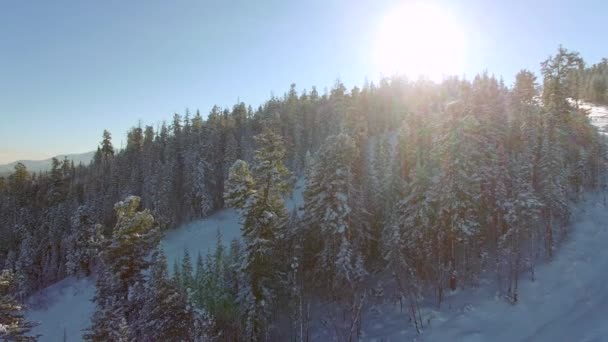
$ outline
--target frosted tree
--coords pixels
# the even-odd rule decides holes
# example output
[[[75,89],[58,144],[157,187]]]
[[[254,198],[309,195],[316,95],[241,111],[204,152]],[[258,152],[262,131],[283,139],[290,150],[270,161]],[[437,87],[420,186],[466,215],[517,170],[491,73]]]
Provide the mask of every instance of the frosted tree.
[[[152,337],[155,339],[165,341],[169,340],[194,341],[202,337],[202,322],[195,313],[189,302],[185,292],[181,291],[179,285],[169,278],[166,258],[161,250],[155,253],[151,273],[151,277],[148,290],[149,292],[147,300],[142,310],[144,314],[139,323],[144,327],[140,330],[144,333],[140,338],[148,339]]]
[[[123,296],[128,296],[128,288],[143,278],[142,271],[150,266],[150,262],[146,258],[157,245],[160,240],[160,233],[149,210],[139,211],[140,198],[136,196],[129,196],[123,202],[118,202],[115,206],[117,217],[117,222],[113,232],[112,238],[104,249],[103,256],[111,271],[119,277],[121,284]]]
[[[518,163],[514,165],[516,178],[515,176],[512,187],[512,198],[505,205],[506,210],[505,214],[506,226],[505,233],[500,237],[498,245],[501,259],[499,266],[499,271],[503,268],[506,275],[506,293],[509,300],[513,303],[518,302],[518,291],[519,277],[522,272],[527,269],[533,268],[535,248],[534,249],[535,234],[534,227],[539,225],[539,213],[542,206],[535,194],[532,186],[529,168],[529,164],[522,163]]]
[[[0,339],[7,341],[36,341],[37,337],[29,336],[30,331],[36,324],[27,321],[24,316],[24,308],[16,300],[13,294],[15,282],[14,274],[8,270],[3,270],[0,274]]]
[[[564,224],[569,215],[569,209],[567,199],[566,179],[568,170],[564,168],[564,156],[559,144],[553,143],[548,131],[544,131],[546,132],[543,138],[539,163],[539,181],[540,199],[543,205],[542,213],[544,220],[544,231],[545,251],[551,258],[555,245],[555,238],[554,234],[557,228]]]
[[[337,281],[332,286],[341,287],[341,282],[355,281],[363,270],[354,268],[357,264],[356,259],[361,259],[357,252],[351,251],[356,247],[356,233],[352,231],[352,209],[349,201],[353,191],[351,183],[352,179],[351,163],[357,152],[354,141],[346,134],[329,137],[318,152],[311,176],[304,193],[305,202],[304,207],[304,222],[309,225],[309,229],[318,229],[323,238],[323,245],[319,255],[319,269]]]
[[[265,339],[270,332],[270,312],[274,298],[274,278],[277,272],[273,258],[277,236],[284,233],[284,226],[288,216],[284,205],[283,196],[290,190],[287,181],[289,174],[283,163],[285,151],[281,137],[270,130],[267,130],[255,137],[256,144],[258,148],[255,152],[255,160],[251,172],[246,162],[237,160],[230,169],[224,198],[227,205],[239,209],[243,218],[242,234],[245,240],[246,256],[242,267],[248,277],[249,285],[242,293],[240,301],[245,308],[246,314],[245,324],[247,337],[254,340]]]
[[[209,163],[204,160],[201,157],[195,165],[193,186],[192,191],[193,208],[197,217],[204,217],[208,215],[213,208],[213,204],[209,194],[209,190],[207,186],[208,178],[211,178],[207,175],[211,174]]]
[[[84,335],[85,339],[92,341],[111,340],[118,340],[116,335],[121,333],[118,329],[121,325],[122,319],[126,320],[127,324],[131,324],[136,311],[140,309],[132,306],[131,289],[137,284],[145,281],[144,271],[150,266],[149,254],[156,248],[160,240],[160,233],[149,210],[139,211],[140,198],[136,196],[129,196],[123,201],[116,203],[115,207],[117,218],[117,222],[112,234],[112,238],[105,242],[102,250],[100,270],[101,273],[97,280],[97,291],[94,299],[97,308],[94,314],[91,327]]]
[[[102,226],[98,224],[94,224],[91,219],[90,209],[84,206],[80,206],[72,217],[71,222],[71,228],[73,232],[68,242],[69,246],[68,253],[66,257],[66,266],[68,274],[77,275],[82,273],[86,276],[90,275],[93,270],[94,262],[98,255],[103,240],[102,231]]]
[[[129,328],[126,320],[124,307],[129,303],[115,295],[119,290],[119,279],[113,274],[108,269],[105,265],[101,265],[96,284],[96,293],[93,300],[96,305],[96,309],[91,318],[91,326],[83,333],[83,340],[92,342],[103,341],[119,341],[124,340],[125,333]]]
[[[429,168],[418,162],[411,172],[411,178],[406,195],[395,207],[393,218],[389,227],[385,230],[383,244],[386,249],[385,257],[388,269],[394,276],[398,286],[399,294],[408,300],[411,306],[417,307],[417,296],[418,282],[422,280],[417,271],[422,270],[426,275],[426,279],[434,289],[438,303],[441,302],[447,274],[447,270],[442,260],[437,257],[437,251],[441,248],[442,240],[445,235],[441,228],[436,225],[436,204],[430,196],[429,190],[432,185],[430,172]],[[423,322],[414,317],[414,323],[419,326]]]
[[[329,137],[319,150],[304,195],[305,202],[304,209],[303,225],[307,226],[312,235],[318,234],[316,242],[320,245],[313,250],[305,253],[315,253],[317,261],[315,267],[318,277],[324,279],[321,285],[335,298],[339,298],[347,308],[348,315],[340,325],[344,325],[345,332],[341,332],[353,338],[357,335],[361,317],[360,309],[365,296],[361,290],[360,285],[366,273],[360,248],[362,237],[357,234],[357,226],[354,220],[352,205],[354,190],[352,184],[353,176],[351,165],[358,152],[353,139],[345,133]]]
[[[476,161],[478,157],[477,143],[479,138],[477,135],[479,126],[477,120],[471,116],[460,117],[461,110],[456,103],[449,111],[450,119],[446,122],[442,133],[438,140],[435,153],[440,166],[440,171],[435,183],[430,190],[430,196],[436,201],[438,210],[436,223],[442,228],[448,253],[442,256],[449,267],[450,273],[450,288],[455,289],[457,282],[458,272],[464,273],[468,257],[467,253],[468,245],[479,231],[478,209],[480,192]]]

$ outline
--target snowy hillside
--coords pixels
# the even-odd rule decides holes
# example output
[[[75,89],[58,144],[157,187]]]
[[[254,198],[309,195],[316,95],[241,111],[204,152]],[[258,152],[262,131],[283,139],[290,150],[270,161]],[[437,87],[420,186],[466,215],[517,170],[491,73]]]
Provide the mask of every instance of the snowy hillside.
[[[605,290],[608,275],[605,271],[608,267],[608,254],[605,245],[608,240],[608,210],[604,202],[604,194],[592,194],[579,206],[575,207],[570,239],[564,243],[553,261],[537,268],[535,282],[530,281],[529,275],[523,275],[524,280],[520,285],[520,301],[516,306],[494,296],[491,284],[449,295],[441,310],[425,309],[425,323],[430,322],[421,337],[422,341],[603,341],[608,331],[604,318],[608,315],[608,294]],[[407,320],[407,313],[399,313],[399,306],[382,308],[383,312],[376,317],[370,317],[365,329],[364,340],[375,341],[400,341],[414,339],[413,330]]]
[[[40,341],[61,341],[65,335],[68,341],[80,341],[83,329],[87,328],[90,324],[90,318],[96,307],[91,301],[95,293],[95,285],[92,279],[77,279],[69,277],[45,289],[30,297],[28,301],[29,310],[27,315],[29,319],[42,323],[33,330],[33,334],[42,334]],[[204,219],[189,223],[167,233],[161,244],[170,266],[173,265],[174,260],[182,258],[185,248],[195,257],[199,252],[203,255],[214,250],[218,230],[222,235],[223,242],[226,246],[235,238],[240,238],[240,230],[239,217],[236,211],[232,209],[224,209]],[[292,197],[286,199],[286,205],[289,211],[303,204],[302,191],[304,183],[303,179],[298,179]]]
[[[32,330],[32,334],[42,334],[40,341],[62,341],[65,333],[67,337],[67,341],[77,341],[81,340],[82,330],[86,328],[90,325],[90,318],[94,311],[95,305],[91,301],[95,293],[95,285],[93,280],[88,278],[84,279],[77,279],[70,277],[42,290],[36,294],[30,297],[27,303],[29,309],[27,316],[30,320],[42,323]]]
[[[80,279],[68,278],[47,288],[32,296],[28,301],[29,305],[28,318],[42,323],[33,330],[33,334],[42,334],[41,341],[61,341],[64,335],[64,328],[69,341],[81,341],[82,330],[90,326],[90,318],[96,307],[91,301],[95,293],[95,284],[93,279]],[[174,260],[183,256],[184,247],[195,256],[199,252],[204,255],[214,250],[218,230],[222,233],[224,244],[240,236],[240,228],[238,214],[233,209],[224,209],[207,218],[190,223],[169,232],[161,243],[171,266]]]
[[[605,247],[608,236],[608,210],[604,204],[604,194],[590,194],[581,204],[574,208],[570,238],[560,248],[553,262],[537,268],[537,281],[524,280],[520,285],[520,304],[513,306],[494,296],[492,284],[450,295],[441,310],[426,309],[424,341],[517,341],[521,340],[538,341],[569,340],[599,341],[608,331],[602,320],[608,313],[608,295],[604,290],[608,276],[605,271],[608,266],[608,251]],[[68,278],[43,290],[29,298],[28,318],[42,323],[32,333],[43,335],[40,341],[60,341],[66,335],[68,341],[81,341],[82,329],[88,326],[94,306],[90,301],[95,293],[93,280]],[[230,208],[218,212],[208,218],[190,223],[168,233],[161,243],[170,265],[187,249],[193,256],[213,251],[218,230],[222,233],[224,245],[241,235],[238,214]],[[363,339],[371,341],[400,341],[416,338],[405,313],[400,312],[399,307],[393,305],[380,308],[377,314],[366,316],[363,328]],[[608,132],[608,109],[584,104],[590,111],[590,120],[604,132]],[[303,179],[297,181],[293,197],[287,200],[287,207],[290,211],[302,203]]]

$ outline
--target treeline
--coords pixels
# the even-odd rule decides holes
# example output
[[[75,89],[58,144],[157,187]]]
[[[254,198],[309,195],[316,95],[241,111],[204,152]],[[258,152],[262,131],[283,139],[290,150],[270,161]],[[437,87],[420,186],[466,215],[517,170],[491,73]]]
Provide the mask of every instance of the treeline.
[[[339,81],[330,92],[320,95],[315,88],[298,94],[294,84],[282,98],[272,98],[255,111],[241,102],[230,109],[214,107],[205,120],[198,111],[192,116],[188,111],[183,116],[175,114],[170,124],[163,124],[158,127],[137,125],[128,132],[126,147],[119,151],[113,146],[111,134],[105,130],[100,145],[90,165],[75,165],[69,160],[54,160],[50,172],[29,173],[23,164],[16,165],[15,172],[6,178],[0,177],[0,233],[4,237],[0,242],[0,261],[5,267],[18,269],[21,297],[57,281],[71,274],[90,273],[92,268],[88,264],[74,270],[67,266],[68,258],[79,259],[81,253],[87,253],[88,248],[80,245],[85,237],[78,237],[87,225],[103,224],[102,233],[109,237],[116,221],[113,205],[127,196],[136,195],[142,198],[142,207],[150,209],[158,224],[164,229],[172,228],[184,222],[203,217],[224,206],[223,193],[230,166],[238,159],[252,161],[255,148],[253,137],[267,127],[284,137],[287,167],[297,175],[302,174],[306,153],[315,151],[329,135],[340,132],[342,128],[353,124],[353,120],[365,120],[366,130],[377,134],[398,125],[408,102],[416,103],[419,92],[432,92],[432,83],[411,84],[402,79],[385,79],[378,85],[366,84],[363,89],[354,88],[350,95]]]
[[[581,98],[587,101],[594,103],[608,105],[608,58],[603,58],[601,62],[592,65],[582,70],[579,76],[582,82]]]
[[[7,180],[0,179],[0,219],[1,229],[0,262],[14,272],[20,297],[69,275],[101,274],[96,301],[98,309],[88,339],[143,338],[147,333],[143,317],[166,318],[150,302],[176,312],[198,329],[180,329],[197,337],[210,336],[226,340],[311,340],[311,325],[341,340],[354,340],[359,336],[366,309],[372,303],[395,300],[408,304],[409,318],[419,330],[424,323],[418,308],[423,295],[433,294],[439,305],[446,289],[475,285],[485,272],[498,276],[504,297],[514,303],[518,301],[518,279],[525,271],[533,278],[536,260],[551,256],[566,232],[570,201],[578,201],[584,190],[601,185],[605,158],[605,142],[583,112],[574,109],[567,98],[583,98],[583,82],[574,82],[584,63],[578,54],[561,48],[542,65],[542,94],[533,72],[521,71],[511,89],[486,72],[469,81],[451,77],[438,84],[425,80],[412,81],[397,77],[347,91],[340,82],[322,96],[315,90],[298,94],[294,86],[281,98],[272,98],[255,111],[241,103],[226,111],[215,106],[205,120],[200,114],[175,115],[170,125],[135,127],[128,132],[126,149],[116,152],[106,131],[91,166],[55,161],[50,172],[30,175],[21,164]],[[215,255],[198,259],[194,271],[189,254],[170,278],[162,253],[155,251],[160,231],[208,214],[227,205],[238,209],[243,217],[242,243],[233,242],[229,251],[219,247]],[[286,207],[283,200],[297,176],[306,177],[305,202],[300,214]],[[149,310],[137,315],[134,310],[147,302]],[[117,205],[113,204],[131,195],[139,196]],[[328,310],[310,310],[323,304]]]
[[[289,212],[282,199],[289,186],[289,174],[282,163],[289,160],[281,136],[270,130],[256,137],[257,151],[252,162],[236,161],[230,169],[225,195],[226,204],[239,209],[243,218],[243,248],[232,247],[241,254],[240,277],[231,275],[235,268],[200,267],[215,275],[211,279],[220,279],[231,307],[239,310],[218,311],[217,305],[195,302],[208,313],[224,317],[213,326],[217,334],[241,340],[311,340],[313,331],[344,341],[358,340],[366,311],[371,305],[395,301],[407,307],[403,322],[410,321],[419,332],[426,323],[420,311],[420,299],[431,297],[440,306],[446,290],[477,285],[481,276],[497,277],[502,298],[514,304],[521,300],[518,293],[519,278],[524,275],[534,280],[534,266],[539,260],[552,257],[560,241],[566,236],[571,202],[579,201],[585,189],[593,189],[604,183],[605,140],[589,122],[585,112],[574,109],[569,100],[575,90],[569,77],[582,61],[578,54],[562,49],[542,64],[543,92],[541,97],[535,75],[523,69],[510,90],[489,74],[478,75],[471,82],[452,78],[439,85],[408,83],[419,92],[415,102],[409,102],[400,116],[403,121],[399,130],[386,129],[372,133],[365,111],[351,111],[344,119],[339,133],[328,136],[315,153],[305,158],[304,171],[307,182],[302,213]],[[181,285],[197,293],[206,293],[205,281]],[[175,266],[183,278],[192,268]],[[216,255],[209,265],[229,258]]]

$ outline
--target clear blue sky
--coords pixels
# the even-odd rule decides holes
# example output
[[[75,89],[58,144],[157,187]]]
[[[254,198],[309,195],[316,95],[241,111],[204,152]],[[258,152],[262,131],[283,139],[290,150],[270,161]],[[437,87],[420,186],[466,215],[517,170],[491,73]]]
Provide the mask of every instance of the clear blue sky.
[[[207,113],[212,105],[232,106],[238,99],[257,106],[272,94],[282,95],[294,81],[300,89],[331,87],[338,77],[349,87],[362,84],[366,77],[372,80],[380,78],[371,58],[378,21],[401,1],[387,0],[353,1],[151,1],[44,1],[8,0],[0,2],[0,163],[21,159],[37,159],[61,153],[85,152],[96,148],[103,129],[109,129],[114,135],[115,145],[119,145],[127,130],[141,119],[145,124],[155,124],[189,108]],[[450,11],[462,24],[467,37],[467,58],[463,73],[469,76],[486,69],[510,80],[520,68],[538,69],[538,63],[552,53],[560,43],[570,49],[579,51],[586,60],[593,63],[608,55],[608,0],[552,1],[513,0],[507,1],[464,0],[460,1],[436,0],[439,4]]]

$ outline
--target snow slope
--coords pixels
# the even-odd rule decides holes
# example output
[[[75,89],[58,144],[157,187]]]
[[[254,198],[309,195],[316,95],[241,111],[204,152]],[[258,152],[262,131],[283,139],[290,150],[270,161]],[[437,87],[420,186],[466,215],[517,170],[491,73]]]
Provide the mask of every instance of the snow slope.
[[[592,124],[599,128],[600,132],[605,133],[603,134],[608,134],[608,108],[603,106],[596,106],[586,102],[582,102],[579,108],[589,110],[589,117]]]
[[[520,286],[519,301],[518,305],[511,305],[495,296],[495,284],[486,279],[480,287],[447,295],[440,311],[428,306],[422,310],[426,326],[422,335],[416,336],[406,314],[396,305],[382,305],[369,314],[363,329],[363,341],[398,341],[411,340],[434,341],[461,341],[465,342],[486,341],[608,341],[608,289],[608,248],[608,219],[607,192],[588,194],[585,200],[573,208],[573,217],[570,227],[570,236],[559,248],[553,261],[536,268],[536,281],[532,282],[527,275],[522,275]],[[582,103],[581,108],[589,110],[589,119],[603,134],[608,134],[608,108]]]
[[[95,307],[91,301],[95,293],[95,286],[93,278],[78,279],[69,277],[31,296],[28,300],[28,319],[42,323],[33,330],[33,334],[43,334],[39,341],[62,341],[65,327],[68,341],[81,341],[82,330],[90,326],[90,319]],[[216,242],[216,237],[218,229],[222,233],[224,245],[228,245],[232,239],[240,237],[240,227],[238,214],[233,209],[226,209],[217,212],[209,217],[189,223],[167,233],[161,244],[165,252],[170,266],[175,259],[180,260],[183,256],[184,248],[188,249],[191,255],[195,257],[199,251],[204,255],[208,252],[213,252]]]
[[[468,304],[466,312],[456,314],[431,329],[425,337],[427,341],[604,341],[608,335],[608,326],[605,321],[608,316],[608,293],[606,286],[608,279],[608,253],[605,246],[608,241],[608,209],[603,203],[602,194],[589,197],[576,213],[572,228],[571,240],[561,246],[554,261],[537,268],[537,280],[533,282],[526,280],[521,284],[520,301],[515,307],[503,301],[490,298],[480,301],[472,301]]]
[[[570,238],[561,246],[552,262],[538,267],[536,271],[537,281],[522,280],[520,290],[520,303],[514,306],[494,297],[492,283],[448,296],[441,310],[426,308],[424,312],[430,323],[421,336],[414,336],[412,327],[398,307],[393,305],[377,308],[376,314],[369,314],[364,322],[363,341],[402,341],[406,340],[443,341],[594,341],[608,340],[608,324],[604,323],[608,313],[608,291],[604,290],[608,281],[608,250],[605,246],[608,242],[608,207],[604,206],[604,194],[590,194],[584,202],[573,208],[574,212]],[[43,335],[39,341],[61,341],[65,332],[68,341],[81,341],[82,330],[88,326],[94,306],[90,301],[95,293],[93,280],[68,278],[33,295],[28,301],[28,318],[42,323],[32,332]],[[233,209],[222,210],[207,218],[190,223],[168,233],[162,243],[170,264],[183,255],[184,248],[188,249],[192,257],[214,251],[218,228],[222,232],[224,244],[228,244],[232,239],[240,237],[240,227],[238,215]],[[604,133],[608,133],[608,109],[583,103],[581,107],[590,109],[590,121]],[[299,179],[291,197],[286,199],[286,205],[289,211],[302,205],[303,179]]]
[[[554,260],[536,268],[536,281],[532,282],[527,275],[522,275],[520,286],[520,300],[518,304],[512,305],[493,295],[490,284],[451,295],[438,311],[424,310],[431,323],[417,340],[431,341],[605,341],[608,334],[606,319],[608,315],[608,292],[605,287],[608,282],[608,250],[606,246],[608,239],[608,208],[604,203],[604,194],[598,193],[589,195],[574,211],[570,237],[559,249]],[[405,314],[399,314],[397,307],[385,312],[381,321],[372,320],[364,330],[367,341],[401,341],[415,339]]]
[[[240,238],[240,226],[238,213],[233,209],[223,209],[204,219],[195,221],[168,232],[161,243],[161,245],[166,255],[170,269],[172,269],[174,261],[181,261],[186,248],[189,252],[191,256],[195,261],[198,253],[204,256],[215,249],[218,231],[222,234],[222,240],[224,245],[229,245],[230,241]]]
[[[39,341],[62,341],[64,334],[64,328],[68,341],[81,341],[82,330],[90,326],[90,319],[95,307],[91,301],[95,293],[95,287],[94,280],[89,278],[77,279],[70,277],[40,291],[29,298],[27,315],[28,319],[42,323],[33,330],[33,334],[43,334]],[[206,218],[195,221],[168,232],[161,243],[171,268],[175,260],[181,260],[185,247],[194,259],[199,252],[203,255],[214,251],[217,237],[217,231],[221,232],[224,245],[228,245],[234,239],[240,239],[240,226],[238,213],[232,209],[223,209]],[[304,181],[301,177],[297,181],[292,195],[286,199],[286,205],[289,211],[301,206],[303,202],[302,195]]]
[[[67,341],[81,341],[82,330],[88,327],[90,323],[90,319],[95,307],[91,300],[95,293],[95,285],[93,280],[89,278],[81,279],[77,279],[73,277],[69,277],[36,293],[29,298],[27,302],[28,311],[27,318],[32,321],[40,322],[41,324],[34,329],[32,334],[42,334],[40,341],[62,341],[65,333],[67,337]]]

